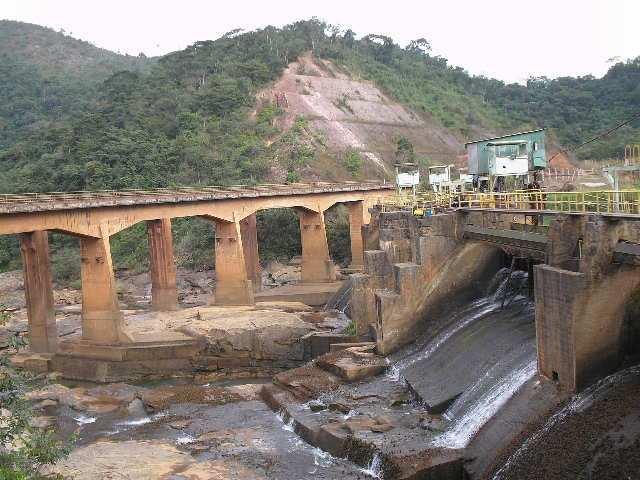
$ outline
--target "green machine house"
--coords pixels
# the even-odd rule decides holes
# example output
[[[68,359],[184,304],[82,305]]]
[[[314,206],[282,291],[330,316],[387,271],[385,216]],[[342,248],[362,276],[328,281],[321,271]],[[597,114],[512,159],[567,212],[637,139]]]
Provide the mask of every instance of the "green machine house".
[[[525,188],[529,185],[537,183],[537,172],[547,168],[547,162],[545,148],[545,129],[534,130],[469,142],[465,144],[468,155],[468,170],[473,179],[474,185],[482,191],[504,191],[510,189]]]

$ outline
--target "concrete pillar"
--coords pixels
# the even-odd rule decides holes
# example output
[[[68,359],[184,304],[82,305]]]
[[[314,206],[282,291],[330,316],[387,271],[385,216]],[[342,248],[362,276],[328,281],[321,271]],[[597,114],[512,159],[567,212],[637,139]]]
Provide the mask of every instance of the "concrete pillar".
[[[585,297],[588,287],[584,274],[543,265],[536,265],[534,269],[535,301],[535,313],[538,373],[559,383],[564,390],[574,392],[578,390],[578,384],[576,358],[576,330],[584,313],[584,307],[587,302]]]
[[[57,350],[58,338],[54,307],[48,240],[48,235],[46,231],[36,231],[21,235],[21,250],[24,273],[24,280],[28,319],[29,339],[31,351],[35,353],[52,353]]]
[[[82,338],[88,341],[103,344],[111,344],[130,341],[123,332],[123,315],[119,308],[110,249],[109,237],[96,238],[82,237],[80,241],[82,292]]]
[[[261,268],[259,260],[258,241],[257,234],[256,215],[253,214],[243,219],[240,223],[240,231],[247,274],[247,278],[252,281],[253,288],[255,292],[260,291],[262,286]]]
[[[362,230],[363,228],[364,206],[363,202],[354,202],[348,204],[350,231],[351,255],[351,268],[361,269],[364,265],[364,246]]]
[[[374,290],[371,286],[370,281],[370,276],[362,273],[355,273],[350,276],[352,286],[351,295],[351,317],[355,323],[357,336],[364,336],[370,333],[371,327],[375,328],[377,318],[376,318]]]
[[[317,282],[330,282],[335,281],[335,273],[333,263],[330,259],[324,221],[324,214],[301,209],[298,212],[300,224],[302,251],[302,257],[301,276],[302,282],[314,283]]]
[[[216,274],[215,297],[215,305],[251,305],[255,304],[253,293],[252,281],[248,279],[243,247],[240,223],[234,222],[216,221],[215,248],[215,266]]]
[[[178,300],[176,282],[176,270],[173,253],[173,246],[171,228],[171,220],[167,218],[149,221],[147,223],[151,273],[152,291],[152,309],[159,311],[171,311],[178,309]]]

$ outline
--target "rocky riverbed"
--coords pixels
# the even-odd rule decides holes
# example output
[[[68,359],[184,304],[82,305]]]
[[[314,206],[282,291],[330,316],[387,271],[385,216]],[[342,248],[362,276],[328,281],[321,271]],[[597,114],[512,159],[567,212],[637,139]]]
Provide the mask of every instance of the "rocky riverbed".
[[[40,415],[34,421],[51,425],[61,437],[77,434],[75,447],[69,457],[48,470],[76,480],[113,479],[171,479],[175,480],[270,479],[356,479],[367,477],[358,467],[330,455],[305,443],[259,399],[259,392],[263,385],[257,381],[250,383],[226,382],[214,385],[182,380],[151,386],[120,384],[69,387],[54,383],[29,395]]]

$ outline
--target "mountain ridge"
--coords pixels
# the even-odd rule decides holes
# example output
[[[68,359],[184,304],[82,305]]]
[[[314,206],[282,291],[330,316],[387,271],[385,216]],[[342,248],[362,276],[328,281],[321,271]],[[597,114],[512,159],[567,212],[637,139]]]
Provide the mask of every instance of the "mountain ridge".
[[[316,19],[243,33],[231,32],[215,40],[197,42],[185,49],[151,60],[125,56],[126,65],[111,65],[107,72],[99,62],[104,51],[82,41],[72,48],[88,48],[98,71],[75,83],[60,83],[55,73],[41,78],[32,86],[23,79],[43,67],[18,49],[12,52],[24,61],[14,62],[28,71],[0,67],[0,98],[11,100],[0,107],[0,165],[7,173],[0,186],[2,192],[110,188],[149,188],[159,186],[333,178],[360,178],[389,176],[390,167],[398,158],[416,160],[423,164],[456,162],[466,139],[543,126],[550,127],[551,140],[567,146],[606,127],[640,105],[640,59],[615,65],[602,80],[584,77],[558,80],[531,79],[527,86],[508,85],[496,80],[471,76],[459,67],[451,67],[444,58],[431,55],[428,41],[419,38],[403,49],[382,35],[367,35],[358,40],[351,30],[339,31]],[[293,69],[318,67],[318,71],[304,81],[319,88],[335,76],[346,75],[349,81],[371,84],[388,104],[382,119],[368,117],[366,108],[374,106],[370,99],[360,99],[353,88],[340,96],[301,95],[308,86],[292,84],[286,87],[307,104],[297,115],[279,105],[274,95],[288,75],[295,81],[306,77]],[[11,22],[0,23],[0,36],[15,38],[26,28],[25,43],[43,36],[66,44],[77,40],[44,28]],[[640,127],[637,122],[586,152],[594,158],[606,158],[620,154],[622,142],[634,139]],[[344,137],[355,135],[357,140],[336,142],[330,126],[339,116]],[[393,111],[404,118],[404,131],[392,133]],[[318,99],[328,117],[314,113],[309,103]],[[87,75],[77,60],[69,68]],[[40,49],[32,47],[27,50],[41,61]],[[416,117],[414,133],[406,126]],[[5,46],[0,55],[9,56]]]

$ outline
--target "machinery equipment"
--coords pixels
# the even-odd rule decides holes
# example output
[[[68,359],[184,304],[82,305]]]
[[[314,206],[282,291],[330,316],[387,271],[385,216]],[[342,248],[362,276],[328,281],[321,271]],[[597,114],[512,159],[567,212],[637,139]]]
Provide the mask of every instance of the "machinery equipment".
[[[473,178],[474,187],[481,191],[501,191],[521,189],[527,188],[528,185],[537,183],[537,173],[547,167],[545,147],[545,129],[531,130],[482,140],[471,141],[465,144],[468,154],[469,173]]]

